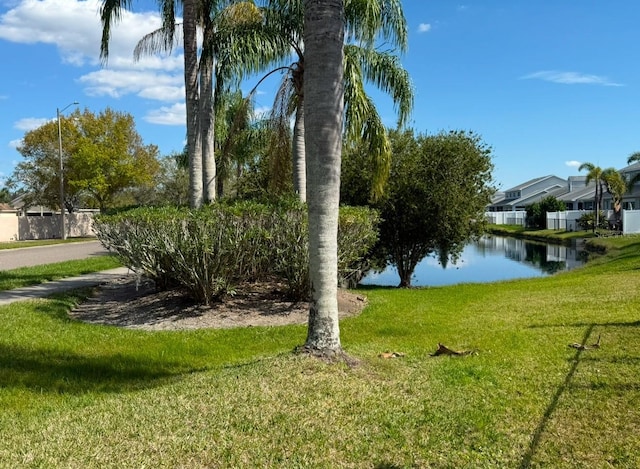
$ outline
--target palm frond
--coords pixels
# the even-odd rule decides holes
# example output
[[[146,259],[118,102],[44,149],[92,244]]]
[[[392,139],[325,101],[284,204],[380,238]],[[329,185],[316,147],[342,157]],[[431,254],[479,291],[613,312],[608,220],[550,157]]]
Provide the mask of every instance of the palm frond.
[[[346,36],[348,40],[354,41],[372,48],[376,41],[388,42],[401,51],[406,51],[408,40],[408,32],[406,19],[403,12],[401,0],[345,0]]]
[[[354,61],[345,65],[344,79],[345,83],[345,138],[349,141],[361,141],[367,146],[373,172],[373,181],[371,191],[371,197],[375,200],[383,194],[385,185],[388,178],[391,164],[391,147],[387,132],[372,100],[365,92],[361,78],[361,72],[359,64]]]
[[[121,20],[123,12],[123,10],[128,10],[131,6],[133,0],[103,0],[103,3],[99,11],[102,25],[102,33],[100,54],[100,58],[103,63],[106,63],[109,53],[109,42],[111,34],[111,30],[112,24]]]
[[[394,54],[373,49],[365,48],[354,45],[346,45],[344,49],[345,55],[345,66],[351,62],[357,63],[360,74],[360,80],[366,80],[382,91],[390,95],[394,103],[394,107],[398,115],[398,126],[404,126],[413,108],[414,98],[413,87],[408,73],[402,66],[398,57]]]
[[[627,164],[630,165],[637,162],[640,162],[640,152],[634,152],[629,156],[627,160]]]

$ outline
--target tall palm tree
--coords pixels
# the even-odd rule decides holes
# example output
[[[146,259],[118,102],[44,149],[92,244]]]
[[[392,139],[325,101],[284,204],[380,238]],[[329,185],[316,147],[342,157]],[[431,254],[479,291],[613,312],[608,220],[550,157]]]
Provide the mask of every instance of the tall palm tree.
[[[183,33],[184,67],[186,114],[187,140],[187,151],[189,159],[190,175],[190,203],[193,208],[201,205],[203,200],[202,155],[201,129],[199,125],[198,56],[197,29],[199,0],[182,0],[183,14]],[[133,0],[103,0],[100,12],[102,24],[101,57],[105,63],[109,53],[109,43],[112,24],[121,18],[122,10],[132,7]],[[175,0],[158,0],[162,17],[162,27],[165,32],[167,44],[172,44],[175,28],[176,11],[179,1]]]
[[[203,41],[199,64],[199,94],[198,119],[200,130],[202,153],[202,170],[204,201],[209,202],[214,200],[220,186],[217,182],[217,167],[215,153],[215,141],[216,115],[224,113],[222,105],[225,101],[224,95],[230,93],[233,86],[237,86],[244,75],[261,69],[288,50],[287,43],[262,26],[263,17],[260,10],[253,1],[240,1],[200,0],[199,19],[203,33]],[[134,54],[135,59],[145,55],[170,51],[173,45],[169,40],[169,36],[175,33],[164,27],[145,36],[137,45]]]
[[[216,168],[214,150],[215,119],[214,82],[217,90],[224,89],[223,78],[228,78],[243,65],[249,71],[254,71],[261,62],[255,56],[261,52],[261,38],[237,29],[238,25],[245,26],[261,22],[258,10],[253,1],[213,0],[158,0],[162,16],[162,28],[146,35],[136,47],[135,56],[171,50],[176,32],[176,7],[181,3],[183,7],[182,37],[184,46],[187,135],[187,150],[189,157],[190,179],[190,202],[193,207],[199,207],[204,202],[212,201],[216,195]],[[119,19],[122,9],[130,7],[132,0],[104,0],[101,12],[103,31],[101,55],[105,61],[108,55],[108,43],[112,21]],[[202,53],[198,61],[197,27],[203,30],[203,40]],[[227,70],[216,61],[218,55],[226,57]],[[269,54],[280,54],[273,47],[266,49]],[[249,59],[238,59],[242,54]]]
[[[599,225],[599,214],[603,192],[603,169],[591,163],[586,162],[581,164],[578,170],[580,171],[584,170],[588,171],[586,179],[587,184],[593,180],[595,183],[595,194],[594,201],[595,223],[593,229],[594,233]]]
[[[366,2],[355,0],[346,0],[344,4],[346,36],[349,43],[344,47],[345,125],[347,139],[352,141],[362,139],[368,142],[370,155],[377,174],[373,190],[376,195],[381,193],[389,170],[390,146],[386,130],[374,104],[364,89],[364,82],[372,83],[385,92],[391,95],[397,108],[400,124],[405,123],[413,104],[413,92],[408,75],[393,52],[376,50],[373,45],[376,39],[384,40],[401,51],[405,50],[407,42],[407,32],[406,23],[399,0],[377,0]],[[279,32],[290,44],[289,56],[292,52],[295,58],[291,65],[280,67],[270,72],[287,70],[276,98],[273,119],[288,127],[292,114],[294,118],[292,149],[294,189],[302,200],[306,199],[305,149],[304,140],[305,131],[304,120],[305,99],[304,90],[305,60],[305,43],[302,39],[304,27],[301,11],[302,1],[280,0],[270,0],[270,8],[266,9],[267,26]]]
[[[309,231],[309,257],[312,298],[310,308],[308,331],[305,347],[308,351],[324,354],[333,354],[341,351],[337,297],[337,239],[343,111],[343,49],[345,29],[344,6],[342,0],[304,0],[305,77],[303,90],[305,99],[305,143],[307,156]]]

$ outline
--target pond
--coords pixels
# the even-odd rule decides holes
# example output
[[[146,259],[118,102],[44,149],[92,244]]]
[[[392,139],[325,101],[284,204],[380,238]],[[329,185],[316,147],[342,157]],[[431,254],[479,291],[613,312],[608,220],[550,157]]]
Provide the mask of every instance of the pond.
[[[575,245],[569,246],[539,243],[521,239],[491,235],[484,237],[477,242],[466,246],[456,264],[450,263],[443,268],[436,257],[429,256],[419,263],[412,278],[412,286],[437,286],[476,282],[484,283],[512,279],[537,277],[549,275],[581,266],[584,262],[579,248]],[[360,283],[368,285],[397,286],[400,282],[395,267],[389,266],[382,273],[371,272]]]

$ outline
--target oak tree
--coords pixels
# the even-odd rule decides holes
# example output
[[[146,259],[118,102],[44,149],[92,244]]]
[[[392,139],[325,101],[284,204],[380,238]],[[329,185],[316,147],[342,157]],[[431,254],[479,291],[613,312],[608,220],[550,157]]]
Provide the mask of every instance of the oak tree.
[[[86,109],[82,112],[78,110],[66,117],[61,117],[60,122],[62,150],[61,154],[57,120],[49,121],[40,127],[26,133],[18,150],[25,159],[17,164],[11,179],[15,185],[23,188],[29,194],[28,203],[35,203],[58,209],[60,208],[60,159],[62,159],[64,188],[64,206],[70,212],[76,210],[81,202],[95,206],[103,210],[111,206],[115,197],[123,191],[133,187],[147,186],[152,184],[159,167],[157,158],[158,150],[155,145],[144,145],[141,137],[136,131],[133,117],[127,113],[117,112],[108,108],[97,115]]]

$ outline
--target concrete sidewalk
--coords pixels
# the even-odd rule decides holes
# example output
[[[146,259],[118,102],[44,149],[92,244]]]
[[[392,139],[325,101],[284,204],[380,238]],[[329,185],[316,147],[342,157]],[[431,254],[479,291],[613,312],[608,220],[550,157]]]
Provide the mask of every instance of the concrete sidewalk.
[[[0,306],[9,304],[14,302],[45,297],[54,293],[63,292],[69,290],[96,286],[127,274],[133,275],[132,271],[125,267],[119,267],[110,270],[86,274],[76,277],[71,277],[26,287],[10,290],[0,292]]]

